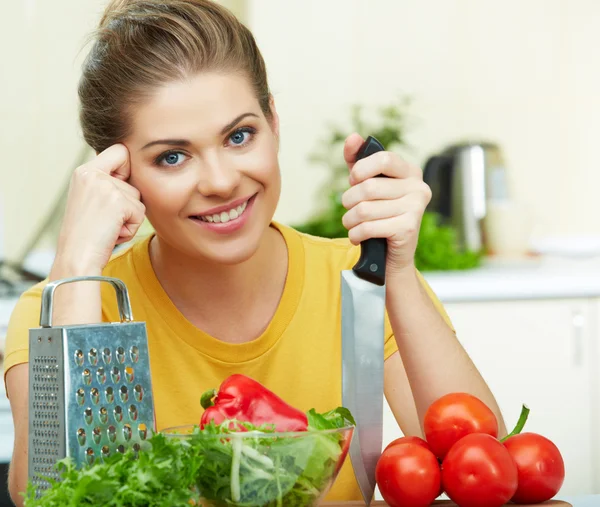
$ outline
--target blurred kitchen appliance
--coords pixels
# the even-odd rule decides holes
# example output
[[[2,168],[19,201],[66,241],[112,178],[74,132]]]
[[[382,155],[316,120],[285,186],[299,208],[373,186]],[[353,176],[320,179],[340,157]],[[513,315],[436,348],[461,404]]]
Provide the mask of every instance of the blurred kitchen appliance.
[[[430,187],[433,195],[426,211],[438,212],[445,223],[454,227],[457,233],[460,249],[478,251],[485,246],[483,220],[486,215],[487,200],[508,200],[509,196],[505,166],[501,151],[498,145],[488,142],[465,142],[448,147],[438,155],[430,157],[425,164],[423,178]]]

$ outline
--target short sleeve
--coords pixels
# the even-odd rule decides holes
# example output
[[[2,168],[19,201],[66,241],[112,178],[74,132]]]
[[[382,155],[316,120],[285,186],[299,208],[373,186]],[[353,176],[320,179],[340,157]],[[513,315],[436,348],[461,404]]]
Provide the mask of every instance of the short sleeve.
[[[434,306],[449,327],[455,332],[452,322],[443,305],[420,272],[417,271],[418,278],[423,288],[431,300]],[[385,317],[385,329],[384,357],[386,360],[394,354],[398,349],[389,318],[386,310]]]
[[[42,282],[27,290],[21,295],[11,315],[8,326],[6,337],[4,367],[4,377],[9,369],[16,365],[28,362],[29,356],[29,329],[39,327],[42,289],[46,282]]]

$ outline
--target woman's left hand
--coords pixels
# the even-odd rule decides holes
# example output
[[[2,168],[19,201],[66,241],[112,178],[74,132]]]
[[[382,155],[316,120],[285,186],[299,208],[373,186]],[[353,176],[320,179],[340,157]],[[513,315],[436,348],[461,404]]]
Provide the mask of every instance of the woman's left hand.
[[[400,273],[414,268],[414,256],[417,244],[422,216],[431,198],[431,190],[423,180],[421,169],[402,160],[397,154],[386,151],[375,153],[355,163],[356,155],[364,141],[360,135],[353,133],[346,139],[344,147],[344,157],[350,171],[349,181],[351,186],[342,196],[342,204],[348,211],[343,218],[343,225],[348,229],[350,241],[356,245],[369,238],[386,238],[388,245],[387,263],[386,270],[388,274]],[[389,178],[375,177],[381,174]]]

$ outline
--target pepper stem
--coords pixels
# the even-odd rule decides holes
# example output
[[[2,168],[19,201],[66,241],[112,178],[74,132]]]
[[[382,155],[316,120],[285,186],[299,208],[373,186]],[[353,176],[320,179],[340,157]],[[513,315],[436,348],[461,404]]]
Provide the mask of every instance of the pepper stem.
[[[520,416],[516,425],[512,432],[500,440],[502,442],[515,435],[519,434],[523,429],[527,420],[530,410],[525,404],[523,404]]]
[[[217,393],[216,389],[211,389],[206,391],[202,394],[200,402],[201,402],[201,406],[205,409],[207,409],[210,407],[214,406],[214,402],[213,399],[216,395]]]

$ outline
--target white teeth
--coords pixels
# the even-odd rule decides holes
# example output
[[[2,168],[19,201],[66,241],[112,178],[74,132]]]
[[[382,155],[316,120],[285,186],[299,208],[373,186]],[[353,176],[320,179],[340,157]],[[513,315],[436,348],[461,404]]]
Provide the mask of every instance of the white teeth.
[[[247,201],[236,208],[216,214],[200,216],[200,220],[205,221],[211,223],[225,223],[231,220],[235,220],[241,216],[245,210],[247,206]]]

